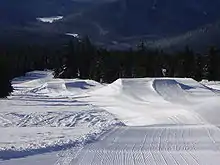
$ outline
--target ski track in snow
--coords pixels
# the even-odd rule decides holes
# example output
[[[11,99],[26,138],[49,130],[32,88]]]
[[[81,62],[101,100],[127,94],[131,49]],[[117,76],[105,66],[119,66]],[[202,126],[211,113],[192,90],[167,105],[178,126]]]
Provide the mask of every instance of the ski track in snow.
[[[73,160],[70,164],[83,165],[90,165],[94,164],[98,165],[105,164],[141,165],[154,164],[171,164],[176,165],[181,164],[217,164],[220,160],[219,156],[220,146],[220,131],[212,126],[204,126],[206,125],[198,126],[194,125],[194,126],[189,125],[182,127],[178,126],[144,127],[134,127],[130,128],[122,127],[115,128],[115,130],[108,136],[104,139],[96,142],[92,144],[88,144],[78,155],[77,159]],[[208,132],[212,132],[212,135],[210,136]],[[213,141],[213,139],[218,139],[218,141]]]
[[[0,159],[6,160],[13,158],[19,158],[32,155],[47,153],[47,152],[64,150],[73,147],[79,147],[96,140],[96,138],[110,129],[115,125],[121,125],[121,123],[113,116],[107,112],[90,104],[81,102],[71,97],[91,89],[101,85],[96,82],[89,80],[67,80],[53,79],[52,72],[35,71],[26,74],[26,76],[14,79],[13,84],[15,90],[9,98],[4,100],[0,100],[1,109],[0,114],[0,131],[5,133],[0,138]]]
[[[217,165],[220,160],[220,131],[218,127],[220,123],[219,117],[220,101],[220,89],[217,83],[204,81],[199,83],[191,79],[171,78],[152,78],[130,79],[119,79],[111,84],[107,85],[102,85],[92,80],[66,79],[54,79],[51,71],[35,71],[27,73],[24,77],[17,78],[12,81],[15,90],[9,98],[4,100],[0,100],[0,131],[4,133],[0,138],[0,164],[8,165],[19,164],[30,164],[30,162],[38,164],[71,165],[112,165],[116,164],[123,165],[192,165]]]

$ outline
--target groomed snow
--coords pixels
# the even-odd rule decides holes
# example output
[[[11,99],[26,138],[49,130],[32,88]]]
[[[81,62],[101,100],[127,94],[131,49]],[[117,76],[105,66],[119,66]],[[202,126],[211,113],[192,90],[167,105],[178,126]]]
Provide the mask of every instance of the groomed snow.
[[[17,158],[30,155],[52,151],[59,151],[59,150],[76,146],[83,145],[94,140],[99,136],[104,133],[115,125],[121,124],[114,116],[103,110],[90,104],[74,99],[75,95],[97,88],[102,85],[91,80],[77,80],[79,79],[69,80],[53,79],[53,74],[49,71],[37,71],[28,73],[23,77],[16,78],[12,82],[15,90],[8,99],[0,100],[1,111],[0,112],[0,132],[5,132],[0,138],[0,159],[6,159]]]
[[[84,150],[80,151],[76,159],[72,160],[71,165],[89,165],[93,164],[100,165],[104,164],[119,165],[199,165],[218,165],[220,160],[219,154],[220,148],[220,131],[212,126],[197,126],[193,125],[183,126],[161,125],[163,126],[135,127],[129,127],[131,128],[124,127],[116,128],[105,137],[97,142],[87,145]]]
[[[33,161],[41,159],[40,164],[62,164],[83,165],[116,164],[123,165],[172,164],[176,165],[181,164],[218,165],[220,161],[220,131],[218,127],[220,123],[220,86],[218,82],[209,82],[203,81],[199,83],[192,79],[188,78],[150,78],[128,79],[119,79],[107,86],[91,80],[69,79],[54,79],[51,71],[37,71],[28,73],[23,77],[16,78],[12,82],[15,90],[11,96],[7,99],[0,101],[1,110],[0,113],[0,131],[5,133],[0,136],[0,158],[3,159],[0,164],[28,164]]]
[[[219,91],[205,86],[191,79],[155,78],[142,78],[138,79],[119,79],[111,84],[85,94],[86,98],[80,99],[100,107],[115,115],[127,125],[130,126],[142,126],[160,124],[199,124],[210,123],[218,125],[220,121],[217,120],[213,121],[211,120],[217,117],[213,114],[219,114],[220,103],[218,102],[219,98]],[[206,114],[210,112],[210,107],[215,107],[213,109],[212,118],[206,118]]]

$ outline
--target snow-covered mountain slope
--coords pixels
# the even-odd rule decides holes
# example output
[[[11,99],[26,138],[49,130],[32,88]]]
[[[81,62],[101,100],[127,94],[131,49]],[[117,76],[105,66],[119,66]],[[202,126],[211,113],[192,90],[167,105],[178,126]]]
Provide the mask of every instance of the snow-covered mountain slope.
[[[36,71],[28,73],[23,77],[16,78],[12,82],[15,90],[9,98],[4,100],[0,100],[0,131],[4,133],[0,137],[0,164],[6,165],[35,164],[54,164],[89,165],[96,164],[143,165],[160,164],[158,165],[171,164],[175,165],[182,164],[195,164],[204,165],[208,164],[217,165],[220,160],[220,130],[218,126],[220,122],[219,118],[220,110],[220,95],[219,86],[217,82],[212,86],[213,83],[204,81],[200,83],[190,78],[150,78],[128,79],[119,79],[111,84],[104,85],[91,80],[69,79],[54,79],[51,71]]]

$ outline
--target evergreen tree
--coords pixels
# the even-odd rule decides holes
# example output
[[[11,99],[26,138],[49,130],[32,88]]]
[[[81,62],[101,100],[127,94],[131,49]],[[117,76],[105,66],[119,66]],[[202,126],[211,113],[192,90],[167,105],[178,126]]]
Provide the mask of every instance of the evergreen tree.
[[[0,83],[0,97],[5,97],[9,95],[12,91],[13,89],[11,85],[10,79],[11,79],[9,68],[8,69],[9,64],[4,55],[1,55],[0,60],[0,74],[1,78]]]
[[[27,72],[34,70],[38,70],[51,69],[55,71],[55,76],[65,78],[73,78],[92,79],[97,81],[110,83],[119,78],[157,77],[165,76],[176,77],[190,77],[199,81],[203,79],[214,80],[220,80],[220,51],[215,47],[210,47],[208,54],[196,54],[193,50],[187,47],[182,51],[174,53],[166,53],[161,50],[149,50],[142,41],[138,46],[137,49],[124,50],[124,51],[109,50],[102,48],[98,48],[91,43],[89,37],[85,37],[81,39],[73,39],[68,43],[63,43],[55,45],[8,45],[0,46],[0,74],[2,78],[0,84],[0,97],[6,97],[12,90],[10,80],[15,77],[24,75]],[[165,74],[161,71],[163,69],[167,70]]]
[[[201,54],[197,54],[195,57],[195,78],[194,76],[195,80],[200,81],[203,79],[203,73],[202,75],[203,70],[202,63],[202,58]]]
[[[206,61],[208,76],[207,74],[207,79],[210,80],[217,80],[219,79],[218,68],[219,68],[218,65],[219,64],[218,57],[219,52],[216,47],[210,47],[209,54],[208,52],[207,59],[207,63]]]

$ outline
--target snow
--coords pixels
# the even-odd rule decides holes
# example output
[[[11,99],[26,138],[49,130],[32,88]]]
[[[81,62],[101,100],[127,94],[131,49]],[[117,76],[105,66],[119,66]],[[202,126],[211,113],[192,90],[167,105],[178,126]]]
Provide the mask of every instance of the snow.
[[[63,19],[63,16],[53,16],[51,17],[41,17],[37,18],[37,20],[45,23],[52,23],[57,21]]]
[[[142,78],[140,79],[120,79],[109,85],[93,91],[89,92],[86,97],[81,100],[83,100],[100,107],[115,115],[128,126],[142,126],[160,124],[202,124],[208,122],[204,118],[206,117],[203,112],[209,112],[209,108],[203,108],[202,113],[197,109],[206,103],[208,104],[212,100],[213,106],[219,107],[220,105],[216,100],[220,100],[219,99],[218,91],[209,88],[191,79],[187,79],[159,78]],[[215,109],[215,113],[217,113],[219,109]]]
[[[214,81],[202,80],[201,83],[211,88],[215,89],[220,90],[220,81]]]
[[[67,164],[71,165],[114,164],[125,165],[169,164],[173,165],[184,164],[195,164],[204,165],[208,164],[217,165],[220,160],[220,131],[218,127],[220,123],[220,83],[204,81],[198,82],[189,78],[149,78],[127,79],[119,79],[110,84],[101,84],[92,80],[68,79],[54,79],[52,71],[34,71],[26,74],[25,76],[17,78],[12,81],[15,90],[8,99],[0,100],[0,133],[1,131],[0,141],[0,164],[36,164]]]
[[[4,132],[3,136],[0,137],[0,159],[5,159],[18,158],[34,154],[60,150],[71,147],[82,145],[95,139],[113,126],[121,123],[113,116],[107,112],[90,104],[74,99],[74,96],[83,92],[97,88],[103,85],[91,80],[81,80],[77,79],[69,80],[54,79],[52,71],[35,71],[26,74],[24,77],[15,78],[12,82],[15,90],[9,98],[4,100],[0,100],[1,109],[0,114],[0,132]]]
[[[66,33],[66,35],[71,36],[77,38],[79,38],[79,34],[73,33]]]
[[[148,127],[134,127],[128,128],[124,127],[116,128],[103,140],[98,141],[93,144],[87,145],[85,149],[80,151],[78,158],[73,161],[72,164],[83,165],[90,165],[96,162],[95,165],[108,164],[139,165],[150,165],[154,164],[163,165],[185,165],[190,164],[194,165],[200,164],[204,165],[209,164],[216,165],[220,162],[219,153],[219,141],[215,141],[220,137],[219,130],[217,130],[211,126],[186,126],[182,127],[178,126],[172,126],[164,125],[166,126]],[[207,136],[208,132],[213,136]]]

